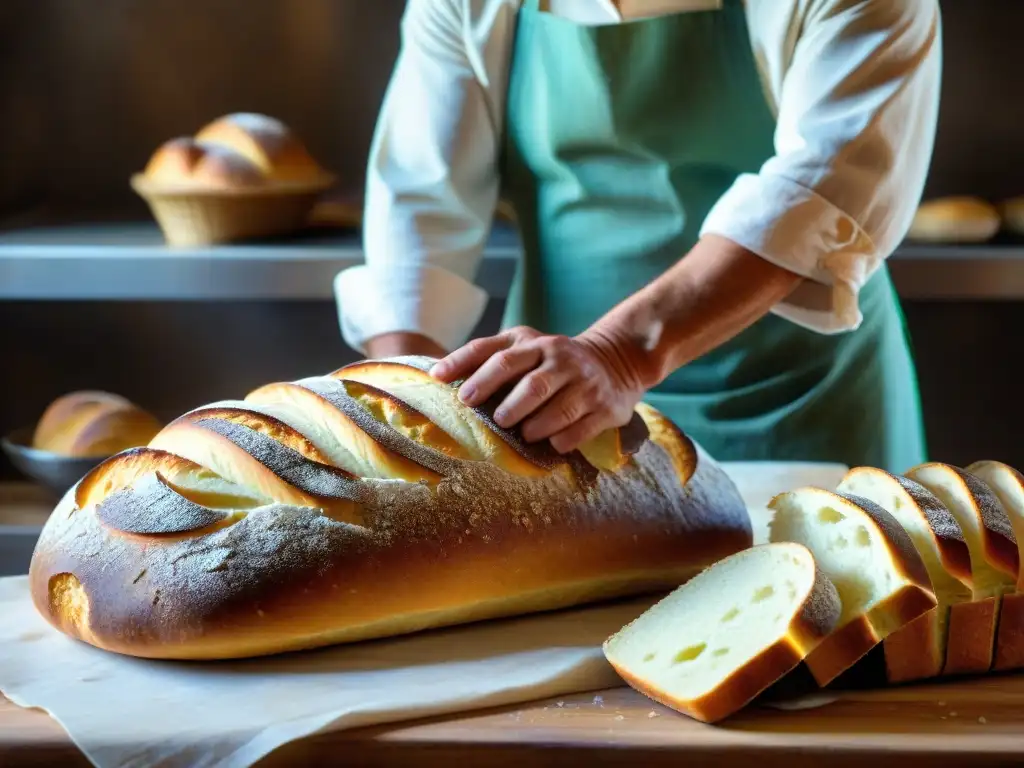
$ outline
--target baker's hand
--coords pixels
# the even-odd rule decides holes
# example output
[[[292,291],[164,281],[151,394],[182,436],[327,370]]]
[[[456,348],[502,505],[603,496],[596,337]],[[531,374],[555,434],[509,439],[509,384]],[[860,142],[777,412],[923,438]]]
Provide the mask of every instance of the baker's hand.
[[[607,429],[626,425],[644,392],[640,377],[623,343],[607,335],[590,331],[575,337],[547,335],[526,327],[517,327],[491,337],[476,339],[440,360],[430,373],[446,382],[465,379],[459,390],[460,400],[473,407],[484,402],[504,387],[514,386],[495,411],[494,417],[499,426],[508,428],[521,423],[522,437],[530,443],[549,438],[552,446],[561,453],[569,452]]]

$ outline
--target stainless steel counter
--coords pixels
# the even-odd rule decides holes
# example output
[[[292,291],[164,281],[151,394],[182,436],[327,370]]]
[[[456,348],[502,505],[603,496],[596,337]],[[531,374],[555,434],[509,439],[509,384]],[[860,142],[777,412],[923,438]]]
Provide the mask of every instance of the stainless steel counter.
[[[141,224],[27,229],[0,232],[0,300],[320,300],[333,298],[332,280],[339,271],[363,260],[358,234],[313,235],[278,243],[227,246],[190,250],[167,249],[155,225]],[[904,298],[918,300],[1015,300],[1024,298],[1024,244],[959,247],[904,246],[889,260],[898,291]],[[497,300],[505,297],[520,250],[513,230],[496,228],[486,250],[476,281]]]

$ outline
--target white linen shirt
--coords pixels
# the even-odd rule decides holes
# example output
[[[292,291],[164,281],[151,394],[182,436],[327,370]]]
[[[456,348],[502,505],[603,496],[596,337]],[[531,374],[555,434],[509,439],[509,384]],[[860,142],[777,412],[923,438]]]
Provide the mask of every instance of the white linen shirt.
[[[799,290],[771,310],[778,315],[824,334],[853,330],[862,322],[857,292],[905,236],[920,199],[934,143],[941,73],[941,24],[938,0],[744,0],[750,39],[768,103],[776,117],[775,154],[755,173],[741,174],[707,215],[700,232],[722,235],[766,259],[807,278]],[[364,223],[365,264],[340,272],[334,285],[343,337],[350,346],[365,353],[364,341],[379,334],[398,331],[420,332],[450,351],[465,342],[483,314],[488,297],[474,282],[499,194],[498,158],[503,135],[506,91],[521,0],[409,0],[402,21],[402,46],[381,110],[368,161]],[[722,0],[547,0],[540,8],[582,24],[611,24],[662,14],[715,10]]]

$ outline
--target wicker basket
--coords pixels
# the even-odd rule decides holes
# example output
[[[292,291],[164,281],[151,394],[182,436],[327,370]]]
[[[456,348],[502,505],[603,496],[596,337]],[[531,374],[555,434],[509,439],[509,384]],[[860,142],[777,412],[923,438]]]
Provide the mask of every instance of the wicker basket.
[[[333,185],[334,177],[327,175],[314,182],[298,184],[281,184],[235,189],[204,189],[182,185],[174,187],[154,184],[139,174],[131,178],[131,186],[147,203],[162,231],[168,245],[176,247],[193,247],[218,244],[247,239],[285,235],[304,228],[310,213],[320,195]]]

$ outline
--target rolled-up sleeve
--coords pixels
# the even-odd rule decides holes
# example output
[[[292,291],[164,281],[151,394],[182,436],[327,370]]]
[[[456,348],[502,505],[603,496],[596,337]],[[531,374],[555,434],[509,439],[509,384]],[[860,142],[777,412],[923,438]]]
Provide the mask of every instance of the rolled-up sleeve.
[[[937,0],[828,0],[810,3],[794,42],[760,45],[754,30],[755,51],[771,79],[774,71],[778,112],[774,156],[755,174],[741,174],[705,219],[701,232],[725,236],[769,261],[808,278],[801,290],[773,309],[774,313],[824,334],[856,329],[863,319],[857,302],[860,289],[905,237],[920,199],[934,147],[941,74],[941,22]]]
[[[334,285],[343,337],[350,346],[364,353],[366,340],[384,333],[403,331],[421,333],[450,351],[463,343],[483,315],[488,295],[474,283],[498,196],[498,128],[463,37],[463,12],[458,0],[410,0],[402,20],[402,47],[385,96],[372,143],[367,172],[364,235],[365,263],[337,274]]]

